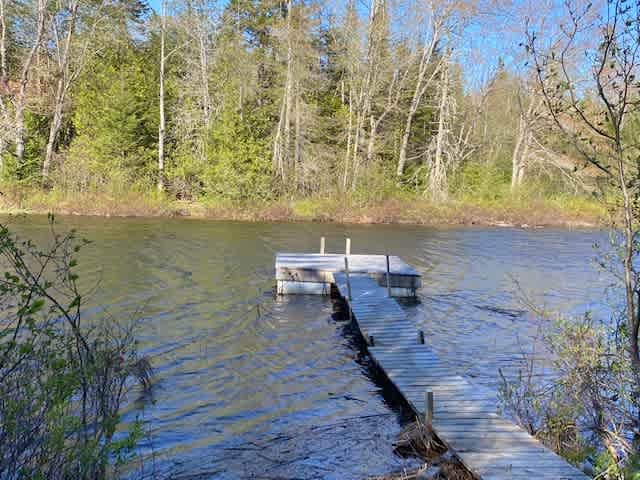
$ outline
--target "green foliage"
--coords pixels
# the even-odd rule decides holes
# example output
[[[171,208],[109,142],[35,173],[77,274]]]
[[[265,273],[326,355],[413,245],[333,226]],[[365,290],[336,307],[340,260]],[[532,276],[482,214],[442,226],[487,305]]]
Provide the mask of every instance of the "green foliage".
[[[241,122],[236,112],[227,111],[222,114],[221,121],[215,123],[210,134],[210,144],[208,148],[208,155],[211,160],[211,164],[204,173],[204,190],[206,194],[211,196],[236,200],[255,199],[265,199],[271,195],[270,184],[271,175],[268,143],[263,139],[254,137],[252,129],[245,122]]]
[[[509,190],[511,175],[510,165],[503,161],[486,164],[478,162],[469,162],[465,164],[453,175],[452,188],[453,193],[462,198],[472,198],[488,202],[499,200],[505,197]]]
[[[508,411],[516,417],[519,422],[551,448],[576,464],[590,463],[593,473],[599,477],[612,479],[633,478],[638,475],[637,457],[631,449],[625,431],[634,420],[637,410],[632,369],[625,345],[624,334],[613,335],[608,325],[597,321],[588,314],[579,319],[557,319],[552,326],[541,324],[544,354],[552,361],[552,371],[558,375],[551,380],[535,380],[536,374],[551,368],[539,360],[527,359],[527,368],[518,378],[508,381],[504,378],[500,394]]]
[[[157,87],[154,75],[149,75],[149,71],[154,71],[153,59],[147,56],[145,51],[136,51],[133,45],[123,43],[92,63],[79,83],[74,95],[75,107],[73,121],[77,135],[71,145],[59,178],[68,190],[83,189],[90,185],[97,186],[111,182],[126,185],[137,182],[150,183],[157,140]]]
[[[137,356],[131,328],[123,324],[113,325],[106,321],[86,326],[81,322],[82,306],[77,281],[79,276],[71,270],[77,265],[76,256],[81,247],[89,242],[77,238],[73,230],[61,236],[52,229],[52,247],[43,251],[27,240],[17,239],[4,225],[0,225],[0,255],[6,268],[0,286],[0,308],[3,318],[0,335],[0,450],[4,453],[0,462],[0,477],[7,480],[38,479],[106,479],[108,462],[115,456],[116,463],[130,457],[142,428],[138,422],[122,438],[115,440],[114,436],[119,420],[119,410],[132,376],[139,377],[143,383],[149,382],[149,363]]]
[[[319,2],[293,2],[291,12],[285,4],[266,0],[233,0],[225,4],[219,16],[204,4],[193,8],[170,2],[166,31],[166,61],[165,90],[166,118],[164,172],[167,181],[162,200],[157,195],[158,161],[160,18],[141,0],[122,0],[97,8],[96,2],[82,2],[69,72],[77,75],[69,86],[50,176],[46,181],[48,201],[80,193],[86,196],[102,193],[121,198],[132,192],[164,201],[178,199],[234,202],[240,205],[280,197],[297,199],[342,193],[352,194],[355,204],[369,204],[411,191],[421,195],[429,188],[426,179],[439,121],[439,73],[434,76],[416,109],[409,137],[405,173],[399,182],[395,177],[400,145],[419,73],[416,31],[398,37],[390,26],[403,11],[391,6],[388,15],[372,17],[376,25],[367,25],[368,16],[351,1],[337,17],[325,17]],[[445,150],[447,176],[451,197],[474,203],[497,203],[509,198],[511,163],[520,117],[521,93],[528,90],[528,83],[499,60],[495,72],[480,89],[468,89],[463,64],[449,64],[450,136],[452,140],[470,128],[468,141],[473,157]],[[57,81],[54,38],[47,38],[38,54],[43,61],[37,74],[30,77],[25,113],[26,147],[24,164],[17,168],[12,138],[2,155],[2,179],[23,187],[42,186],[41,170],[51,122]],[[19,60],[30,40],[35,19],[32,2],[20,1],[8,7],[9,82],[13,88],[19,81]],[[546,175],[536,168],[527,169],[525,183],[547,198],[557,198],[558,192],[576,196],[556,170]],[[284,135],[283,118],[288,118],[285,152],[287,173],[280,176],[272,164],[276,130]],[[536,140],[562,154],[575,154],[562,134],[536,130]],[[446,50],[439,45],[425,74],[430,79]],[[367,153],[372,123],[386,111],[375,133],[372,154]],[[49,14],[68,15],[64,7],[51,5]],[[368,73],[367,57],[375,57],[375,68]],[[637,128],[628,122],[628,136],[633,137]],[[353,152],[357,121],[358,153]],[[284,99],[293,96],[286,111],[282,109]]]

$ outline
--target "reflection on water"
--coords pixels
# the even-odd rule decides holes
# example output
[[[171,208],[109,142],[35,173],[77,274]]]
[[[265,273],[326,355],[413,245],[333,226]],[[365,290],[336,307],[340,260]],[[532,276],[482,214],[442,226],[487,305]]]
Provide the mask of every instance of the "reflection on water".
[[[91,315],[107,313],[121,319],[141,317],[140,349],[152,358],[158,380],[148,396],[133,399],[124,413],[125,423],[141,416],[152,436],[141,444],[140,454],[156,458],[144,468],[161,476],[186,479],[293,478],[357,479],[414,464],[394,456],[391,445],[402,424],[401,403],[391,397],[368,364],[350,327],[328,297],[273,297],[275,251],[315,251],[321,235],[327,237],[327,251],[343,251],[345,235],[351,236],[353,253],[395,253],[416,267],[424,275],[418,301],[403,304],[410,317],[427,332],[427,342],[446,360],[477,382],[495,386],[497,367],[530,347],[537,325],[518,299],[524,293],[540,305],[575,314],[590,310],[605,314],[607,309],[603,291],[610,280],[595,268],[593,242],[606,241],[604,233],[593,231],[534,230],[458,228],[442,229],[405,226],[351,226],[312,224],[240,223],[169,219],[104,219],[64,218],[64,227],[73,226],[96,243],[84,250],[80,266],[82,278],[100,285],[89,301]],[[42,241],[47,235],[45,218],[10,219],[17,231]]]

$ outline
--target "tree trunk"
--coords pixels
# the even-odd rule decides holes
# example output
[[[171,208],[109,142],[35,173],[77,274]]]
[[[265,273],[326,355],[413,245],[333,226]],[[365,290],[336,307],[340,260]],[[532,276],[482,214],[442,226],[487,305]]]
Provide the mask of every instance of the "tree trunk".
[[[24,162],[24,152],[25,148],[24,135],[24,113],[26,98],[26,90],[28,83],[30,70],[39,48],[44,34],[46,19],[46,8],[49,0],[38,0],[37,7],[37,20],[36,33],[33,45],[29,51],[23,65],[19,87],[15,102],[15,132],[16,154],[16,166],[19,170]]]
[[[157,187],[160,192],[164,190],[164,173],[165,155],[164,151],[165,135],[165,105],[164,90],[165,68],[166,59],[165,52],[166,18],[166,5],[164,0],[161,3],[161,31],[160,40],[161,44],[160,59],[159,88],[159,124],[158,147],[158,180]]]
[[[533,130],[534,114],[539,104],[535,98],[531,98],[528,106],[526,112],[521,112],[516,143],[512,157],[512,167],[511,190],[513,191],[523,183],[531,142],[533,141]]]
[[[301,155],[301,110],[300,102],[301,103],[299,88],[300,89],[299,82],[296,82],[295,111],[294,119],[295,123],[294,155],[294,168],[296,183],[296,189],[298,189],[300,185]]]
[[[70,11],[69,24],[64,46],[61,55],[58,60],[59,74],[56,90],[54,112],[49,131],[49,135],[42,170],[43,183],[47,180],[51,163],[53,157],[55,144],[57,136],[62,124],[63,112],[69,80],[68,73],[71,45],[74,33],[77,14],[79,4],[79,0],[74,0],[71,5]]]
[[[439,36],[439,28],[434,25],[433,34],[429,42],[425,41],[419,67],[419,71],[413,95],[403,130],[396,173],[397,178],[403,175],[406,162],[407,148],[411,130],[412,122],[428,85],[437,73],[437,69],[432,73],[431,77],[424,86],[426,72],[433,55]]]
[[[524,148],[521,156],[519,168],[516,181],[518,187],[522,185],[524,181],[526,170],[527,172],[528,160],[530,148],[533,142],[533,133],[530,129],[525,139]]]
[[[286,101],[286,90],[285,88],[283,95],[278,123],[274,139],[272,158],[272,165],[282,182],[284,182],[285,174],[282,150],[282,132],[285,115]]]
[[[55,104],[53,116],[50,126],[48,139],[45,156],[42,168],[42,176],[43,184],[46,183],[49,173],[50,166],[53,158],[56,138],[62,123],[63,111],[63,106],[65,99],[65,93],[64,80],[60,78],[57,86]]]
[[[348,177],[352,140],[352,135],[353,113],[352,88],[350,85],[349,92],[349,113],[347,135],[347,147],[346,151],[345,160],[343,180],[343,191],[346,191],[348,183]]]
[[[514,191],[519,184],[518,178],[519,178],[521,166],[521,159],[522,161],[521,153],[522,147],[525,140],[526,134],[525,120],[521,117],[519,122],[518,133],[512,157],[512,170],[511,187],[511,191]]]
[[[436,142],[436,149],[430,175],[430,187],[432,199],[436,201],[441,201],[446,200],[447,196],[446,175],[446,167],[444,164],[443,152],[445,136],[447,126],[445,120],[448,97],[448,65],[444,64],[441,92],[441,97],[439,107],[439,113],[438,130]]]
[[[6,36],[7,38],[6,11],[6,0],[0,0],[0,79],[1,85],[4,90],[8,90],[8,78],[7,55]]]
[[[287,19],[286,23],[287,47],[287,62],[285,79],[279,120],[274,140],[272,162],[280,177],[281,183],[285,186],[290,166],[289,150],[290,142],[290,128],[291,98],[293,66],[293,50],[291,38],[291,28],[292,0],[287,0]]]
[[[367,147],[367,153],[366,157],[367,161],[367,164],[370,164],[373,158],[374,149],[375,145],[375,141],[377,133],[378,122],[375,121],[373,115],[370,118],[370,132],[369,139]]]
[[[207,33],[206,29],[206,25],[202,25],[199,34],[199,50],[201,77],[202,98],[203,104],[203,114],[206,131],[208,132],[210,124],[211,110],[212,110],[209,86],[209,73],[207,47],[206,37]]]
[[[356,116],[356,120],[354,142],[353,147],[352,170],[352,180],[351,187],[354,191],[357,185],[357,181],[359,166],[359,155],[358,157],[360,141],[365,116],[364,113],[359,112]]]
[[[283,151],[285,159],[285,167],[289,173],[292,169],[290,152],[291,138],[291,123],[293,79],[293,51],[291,33],[292,0],[287,0],[287,62],[286,81],[285,88],[286,92],[285,97],[286,101],[285,110],[284,133],[284,143],[285,147]]]

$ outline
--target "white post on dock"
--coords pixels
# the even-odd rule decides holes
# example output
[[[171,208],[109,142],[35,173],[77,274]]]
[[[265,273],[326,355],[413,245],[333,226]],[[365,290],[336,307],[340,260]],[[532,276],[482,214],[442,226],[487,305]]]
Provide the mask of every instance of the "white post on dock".
[[[390,278],[390,263],[389,256],[387,253],[386,258],[386,279],[387,295],[390,299],[391,295]]]
[[[425,391],[425,416],[424,423],[426,427],[431,428],[433,419],[434,411],[434,399],[432,391]]]
[[[352,297],[351,293],[351,289],[349,273],[348,257],[346,256],[344,257],[345,269],[345,273],[347,284],[347,290],[348,300],[351,301]]]
[[[347,255],[347,256],[351,254],[351,240],[350,238],[346,238],[345,251],[345,255]]]
[[[323,236],[321,237],[320,246],[320,254],[324,255],[325,253],[325,237]]]

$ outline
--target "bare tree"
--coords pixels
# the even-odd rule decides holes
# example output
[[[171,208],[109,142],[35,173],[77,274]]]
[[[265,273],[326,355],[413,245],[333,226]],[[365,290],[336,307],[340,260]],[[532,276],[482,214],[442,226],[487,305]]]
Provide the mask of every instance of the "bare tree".
[[[174,135],[178,149],[178,155],[199,158],[200,168],[207,164],[207,148],[212,120],[215,115],[211,87],[211,65],[214,61],[215,52],[213,42],[217,25],[214,18],[214,8],[205,0],[186,0],[183,5],[174,3],[176,11],[174,18],[176,25],[177,45],[183,45],[178,61],[182,72],[176,80],[177,85],[175,106],[171,113]],[[185,178],[184,185],[178,185],[174,176],[174,186],[177,190],[188,187],[190,182]],[[185,191],[180,194],[191,194]]]
[[[437,46],[440,41],[443,34],[443,29],[446,18],[437,12],[435,3],[428,0],[427,5],[428,12],[426,21],[430,24],[423,38],[421,53],[418,63],[418,74],[416,80],[410,105],[407,114],[401,140],[396,175],[400,178],[403,174],[407,159],[407,149],[411,131],[413,120],[425,93],[430,86],[437,75],[440,67],[440,62],[433,66],[433,62]]]
[[[22,62],[21,72],[19,78],[18,89],[17,93],[13,94],[10,88],[8,93],[11,99],[15,113],[14,118],[14,124],[16,151],[16,161],[18,169],[22,166],[24,159],[25,144],[24,135],[25,130],[24,119],[24,113],[26,106],[27,89],[29,81],[29,76],[37,54],[42,44],[46,28],[47,16],[47,8],[49,4],[49,0],[38,0],[35,4],[34,21],[31,46],[28,49]]]
[[[640,199],[640,164],[637,160],[640,154],[640,146],[635,135],[625,131],[628,120],[639,113],[639,95],[637,79],[640,48],[640,3],[636,1],[613,0],[606,3],[603,14],[592,10],[591,6],[567,1],[565,7],[568,18],[557,41],[542,37],[534,30],[529,29],[527,47],[536,68],[538,82],[548,111],[556,125],[573,144],[586,163],[595,167],[608,179],[619,195],[620,203],[613,220],[621,219],[620,231],[622,235],[620,253],[622,268],[621,278],[625,294],[624,323],[625,341],[636,383],[636,389],[631,393],[637,407],[640,381],[640,273],[637,268],[638,246],[638,222],[640,215],[637,204]],[[633,431],[637,432],[640,422],[636,412]],[[594,38],[596,43],[585,49],[582,42],[591,42]],[[587,51],[587,65],[578,64],[582,59]],[[589,72],[585,77],[580,72]]]
[[[391,82],[389,83],[386,100],[380,112],[377,116],[371,113],[370,120],[370,124],[369,137],[366,157],[367,163],[371,163],[374,154],[376,137],[381,124],[390,113],[397,107],[403,91],[403,87],[406,82],[409,72],[407,65],[402,72],[397,69],[393,71]]]
[[[43,179],[46,181],[54,152],[54,147],[62,122],[64,104],[72,81],[77,74],[69,71],[72,42],[74,36],[78,14],[79,0],[70,0],[66,6],[67,15],[56,15],[56,17],[62,17],[61,24],[57,23],[55,17],[52,23],[54,46],[54,54],[57,70],[57,78],[55,95],[54,100],[54,108],[52,120],[50,125],[49,134],[42,170]],[[66,34],[63,41],[60,34],[64,34],[65,28],[64,23],[66,23]]]
[[[517,94],[519,118],[515,144],[512,156],[512,166],[511,189],[512,191],[521,186],[524,180],[526,171],[530,166],[530,153],[536,142],[536,136],[537,132],[543,125],[543,118],[540,111],[543,107],[543,101],[537,89],[533,86],[522,85]]]
[[[0,0],[0,116],[0,176],[4,171],[3,155],[6,151],[9,134],[11,130],[11,122],[9,116],[8,107],[5,101],[5,94],[9,91],[8,78],[7,53],[7,9],[6,0]]]
[[[351,79],[355,85],[354,94],[351,100],[354,112],[352,151],[351,165],[352,175],[351,187],[353,190],[357,186],[358,176],[361,160],[360,155],[360,146],[365,138],[366,121],[371,119],[370,115],[373,107],[374,97],[381,85],[384,62],[382,57],[388,45],[388,17],[386,0],[372,0],[369,11],[369,17],[367,29],[367,40],[365,57],[363,61],[363,68],[354,70],[358,77]],[[345,184],[348,174],[345,170]],[[374,120],[372,126],[377,127]]]
[[[287,0],[286,19],[285,36],[286,34],[286,71],[279,118],[273,144],[272,163],[282,183],[286,184],[290,152],[290,119],[293,101],[292,96],[294,79],[293,78],[293,60],[292,27],[293,5],[292,0]]]
[[[167,8],[165,0],[161,0],[160,9],[160,37],[159,80],[159,119],[158,142],[158,176],[157,187],[160,192],[164,190],[165,143],[166,124],[165,115],[165,74],[167,57],[165,53],[166,34],[167,26]]]
[[[447,167],[445,163],[445,155],[444,151],[449,128],[450,90],[448,53],[444,57],[440,85],[440,95],[438,111],[438,126],[435,144],[435,149],[428,172],[428,188],[433,200],[440,201],[446,200],[447,196]]]

